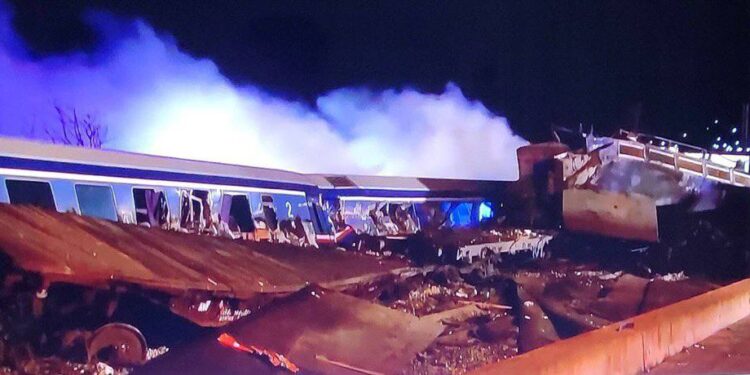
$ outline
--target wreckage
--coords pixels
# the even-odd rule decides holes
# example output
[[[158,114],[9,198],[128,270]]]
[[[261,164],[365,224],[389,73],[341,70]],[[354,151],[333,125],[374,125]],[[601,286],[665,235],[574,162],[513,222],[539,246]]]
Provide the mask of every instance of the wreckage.
[[[278,170],[186,160],[122,152],[88,149],[11,139],[0,139],[0,202],[32,205],[60,212],[72,212],[113,221],[185,232],[306,245],[314,245],[345,237],[344,229],[379,237],[402,238],[430,226],[469,226],[494,217],[494,202],[500,202],[507,182],[394,177],[311,175]]]
[[[588,138],[587,143],[587,152],[582,154],[568,152],[554,157],[560,161],[561,177],[565,189],[563,196],[563,215],[566,228],[593,232],[616,237],[638,239],[654,242],[660,240],[657,208],[674,206],[682,203],[689,205],[685,208],[693,212],[714,210],[719,207],[728,189],[737,188],[750,188],[750,175],[741,169],[721,163],[706,150],[681,143],[629,132],[621,131],[618,137]]]
[[[188,233],[307,246],[331,244],[349,249],[377,251],[404,247],[403,241],[418,232],[447,228],[455,229],[476,227],[481,224],[502,219],[505,191],[512,182],[400,177],[318,175],[128,153],[43,144],[15,139],[0,139],[0,203],[31,205],[60,212],[72,212],[113,221]],[[523,243],[510,241],[493,248],[503,251],[535,250]],[[463,253],[466,261],[477,254],[472,250]],[[524,232],[512,232],[521,237],[529,236]],[[538,242],[531,244],[538,250]]]
[[[3,294],[2,328],[15,349],[10,354],[1,348],[3,362],[40,364],[38,354],[67,352],[84,346],[83,363],[105,358],[112,364],[123,366],[143,364],[150,356],[146,338],[152,335],[136,322],[151,313],[171,321],[165,310],[200,327],[220,327],[246,317],[275,299],[295,293],[313,283],[332,291],[409,270],[406,260],[342,253],[334,248],[411,254],[428,251],[430,259],[442,253],[452,253],[447,262],[468,261],[477,254],[458,251],[456,247],[487,243],[485,251],[540,250],[540,244],[520,241],[514,247],[512,233],[522,237],[532,232],[495,232],[481,241],[444,241],[426,250],[412,239],[427,231],[462,231],[491,222],[502,203],[505,182],[347,176],[304,175],[289,172],[34,143],[2,138],[0,152],[0,203],[0,211]],[[254,348],[279,362],[276,353]],[[118,321],[118,314],[127,316],[126,323]],[[87,319],[70,319],[78,315]]]
[[[246,316],[272,299],[295,292],[312,283],[335,289],[408,269],[408,263],[395,259],[383,259],[327,249],[301,248],[290,245],[235,241],[215,237],[190,235],[128,225],[66,213],[57,213],[32,207],[0,205],[0,247],[3,253],[2,270],[3,283],[2,326],[9,338],[35,345],[40,349],[45,346],[65,347],[81,328],[101,325],[86,341],[87,358],[95,358],[101,350],[109,347],[122,348],[116,355],[118,363],[131,365],[145,362],[148,348],[138,328],[113,322],[113,317],[124,299],[135,296],[187,319],[197,325],[207,327],[222,326]],[[83,312],[90,317],[84,327],[73,317]],[[38,326],[41,330],[25,331],[29,324]],[[46,326],[42,321],[56,321]]]
[[[566,230],[646,243],[671,243],[683,241],[701,220],[705,224],[717,227],[728,236],[747,239],[741,224],[749,219],[750,197],[750,174],[743,168],[704,149],[667,139],[623,131],[611,137],[597,137],[592,134],[579,133],[568,143],[557,142],[536,144],[523,147],[518,150],[521,179],[512,190],[517,202],[527,202],[525,206],[515,205],[524,222],[539,227],[562,227]]]
[[[708,282],[661,278],[648,267],[634,268],[631,274],[550,261],[546,248],[576,247],[584,240],[570,235],[587,234],[630,241],[632,247],[670,246],[685,240],[686,228],[709,228],[706,235],[717,244],[719,231],[741,243],[747,234],[732,225],[726,213],[749,207],[744,173],[672,146],[652,146],[643,136],[623,133],[613,137],[585,137],[583,147],[558,142],[530,145],[518,150],[521,179],[515,182],[316,175],[40,144],[0,139],[0,203],[0,242],[2,290],[0,363],[27,372],[101,371],[98,367],[132,368],[145,373],[186,370],[209,372],[220,361],[224,372],[248,373],[456,373],[502,359],[716,287]],[[530,263],[506,262],[520,252],[537,259]],[[555,241],[561,230],[567,242]]]

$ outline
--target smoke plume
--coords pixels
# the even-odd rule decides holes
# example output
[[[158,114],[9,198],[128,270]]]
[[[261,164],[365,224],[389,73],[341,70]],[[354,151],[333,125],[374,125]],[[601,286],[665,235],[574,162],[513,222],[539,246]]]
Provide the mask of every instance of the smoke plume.
[[[449,83],[442,94],[427,94],[408,89],[375,92],[361,88],[341,88],[320,96],[313,106],[274,97],[251,85],[236,85],[223,76],[212,61],[193,57],[179,50],[173,38],[158,33],[143,21],[121,19],[102,12],[90,12],[85,19],[98,34],[99,43],[93,52],[78,51],[35,59],[12,27],[9,7],[0,1],[0,135],[45,138],[44,129],[57,126],[55,106],[92,115],[109,128],[105,148],[169,156],[311,172],[495,179],[516,179],[518,174],[515,150],[527,141],[513,134],[505,118],[496,116],[480,103],[468,100],[457,86]]]

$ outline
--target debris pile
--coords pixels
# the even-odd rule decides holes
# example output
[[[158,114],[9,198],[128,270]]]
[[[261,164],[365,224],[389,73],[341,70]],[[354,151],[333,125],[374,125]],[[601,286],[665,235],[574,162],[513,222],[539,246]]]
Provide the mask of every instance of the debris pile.
[[[8,207],[0,207],[0,216],[19,221],[11,234],[0,235],[2,288],[0,292],[0,366],[19,373],[134,374],[194,372],[251,373],[360,373],[459,374],[491,362],[499,361],[567,337],[571,337],[710,290],[719,286],[686,273],[656,274],[646,267],[629,268],[630,262],[618,262],[615,269],[603,249],[586,249],[587,254],[599,254],[602,262],[565,260],[563,252],[547,253],[545,257],[508,257],[509,252],[459,261],[454,255],[451,264],[440,264],[440,253],[472,246],[536,238],[548,246],[551,233],[506,230],[466,229],[408,239],[407,255],[432,254],[413,262],[384,253],[398,253],[394,247],[387,247],[375,257],[338,251],[303,249],[281,244],[248,245],[241,242],[103,223],[88,218]],[[21,237],[50,237],[58,247],[44,248],[46,241],[30,242]],[[576,244],[557,240],[553,249]],[[69,236],[58,236],[48,228],[57,228]],[[77,240],[92,237],[93,246]],[[33,224],[38,221],[46,223],[46,229]]]
[[[346,292],[425,319],[442,322],[444,329],[430,346],[418,355],[403,372],[413,374],[450,374],[461,373],[490,362],[499,361],[552,342],[598,328],[718,287],[713,283],[680,275],[641,277],[619,270],[612,273],[595,264],[579,264],[561,259],[536,259],[522,263],[494,263],[491,274],[487,272],[486,262],[462,267],[449,266],[425,267],[423,272],[360,286]]]

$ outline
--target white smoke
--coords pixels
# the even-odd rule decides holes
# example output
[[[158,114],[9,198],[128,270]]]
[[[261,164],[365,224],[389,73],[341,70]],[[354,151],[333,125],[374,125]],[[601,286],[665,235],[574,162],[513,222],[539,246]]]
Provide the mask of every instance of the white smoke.
[[[237,86],[223,76],[212,61],[193,57],[179,50],[171,37],[158,34],[145,22],[118,19],[105,13],[91,13],[87,18],[102,41],[94,53],[77,52],[38,59],[32,58],[11,26],[9,9],[0,2],[0,134],[27,137],[33,128],[37,137],[44,138],[38,130],[56,125],[55,106],[92,114],[109,129],[105,147],[168,156],[313,172],[516,180],[518,174],[515,150],[527,142],[511,131],[505,118],[494,115],[480,103],[468,100],[454,84],[448,84],[442,95],[426,94],[409,89],[376,92],[359,88],[338,89],[319,97],[314,107],[274,97],[253,86]]]

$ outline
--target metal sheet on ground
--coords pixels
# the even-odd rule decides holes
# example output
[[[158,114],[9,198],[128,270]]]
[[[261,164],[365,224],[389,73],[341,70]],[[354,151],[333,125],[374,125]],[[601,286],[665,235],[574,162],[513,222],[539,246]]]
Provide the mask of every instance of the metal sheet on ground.
[[[316,287],[309,287],[266,306],[257,313],[228,327],[226,331],[244,345],[252,345],[274,351],[284,355],[305,372],[346,374],[369,373],[394,373],[406,367],[416,355],[434,341],[444,328],[442,324],[432,319],[421,319],[408,314],[336,292]],[[180,369],[225,369],[225,364],[256,366],[255,361],[237,359],[248,354],[226,348],[216,349],[219,345],[214,337],[190,344],[185,351],[178,348],[149,364],[136,373],[173,373]],[[199,348],[204,346],[214,357],[209,358],[203,354]],[[227,368],[227,373],[239,372],[234,368]]]
[[[259,242],[237,241],[215,237],[186,234],[117,223],[71,214],[65,214],[29,207],[0,204],[0,251],[10,257],[15,266],[29,272],[38,273],[48,282],[66,282],[87,286],[106,286],[114,284],[130,284],[175,295],[181,295],[191,291],[206,291],[222,297],[250,298],[258,293],[292,292],[301,289],[308,283],[333,284],[356,280],[371,275],[383,274],[407,266],[406,262],[335,251]]]

